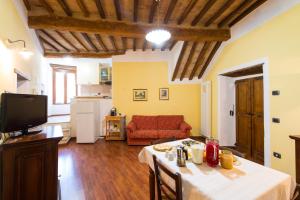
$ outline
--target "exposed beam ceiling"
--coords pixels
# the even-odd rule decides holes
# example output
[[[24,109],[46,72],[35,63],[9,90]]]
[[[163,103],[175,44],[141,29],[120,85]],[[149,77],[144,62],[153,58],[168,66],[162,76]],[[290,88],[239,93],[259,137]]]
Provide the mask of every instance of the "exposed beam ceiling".
[[[47,53],[49,52],[44,53],[44,56],[50,58],[56,58],[70,56],[70,57],[87,58],[108,58],[115,55],[122,55],[126,53],[123,51],[119,51],[121,52],[105,52],[101,53],[85,52],[87,53],[78,52],[60,53]]]
[[[160,3],[156,0],[20,0],[23,1],[29,17],[28,23],[30,28],[34,28],[43,49],[44,54],[48,56],[53,56],[62,57],[67,55],[75,57],[104,57],[112,55],[118,55],[130,50],[136,51],[139,50],[145,51],[150,49],[164,51],[168,49],[172,50],[177,42],[181,41],[185,42],[181,51],[171,80],[188,78],[190,80],[195,77],[201,78],[206,69],[209,65],[214,57],[222,42],[230,39],[230,28],[268,0],[160,0]],[[166,29],[171,32],[172,36],[170,40],[160,46],[157,46],[145,40],[145,35],[150,31],[157,28],[158,23],[160,28]]]
[[[28,16],[28,24],[30,28],[39,29],[47,29],[78,32],[93,33],[105,34],[118,36],[140,38],[144,38],[146,33],[156,28],[156,25],[148,24],[139,24],[116,21],[99,20],[95,21],[85,20],[66,17],[40,16],[39,17],[33,16]],[[182,27],[166,25],[163,25],[160,27],[171,32],[173,40],[192,41],[202,42],[205,41],[227,41],[230,37],[230,30],[226,28],[200,28]]]

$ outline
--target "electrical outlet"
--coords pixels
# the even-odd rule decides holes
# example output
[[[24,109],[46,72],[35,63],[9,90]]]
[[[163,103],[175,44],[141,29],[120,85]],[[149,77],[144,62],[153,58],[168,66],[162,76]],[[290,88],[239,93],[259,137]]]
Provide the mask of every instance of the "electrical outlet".
[[[278,118],[272,118],[272,122],[275,123],[280,123],[280,119]]]
[[[281,154],[277,152],[273,152],[273,156],[279,159],[281,159]]]
[[[272,90],[272,95],[275,96],[279,96],[280,95],[280,91],[278,90],[274,90],[273,92]]]

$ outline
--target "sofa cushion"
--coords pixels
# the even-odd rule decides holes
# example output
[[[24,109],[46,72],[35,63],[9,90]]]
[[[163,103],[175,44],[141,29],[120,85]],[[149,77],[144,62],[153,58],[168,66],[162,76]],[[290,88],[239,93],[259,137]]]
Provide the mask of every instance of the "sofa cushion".
[[[141,138],[148,139],[146,138],[157,139],[158,137],[158,131],[156,130],[136,130],[132,135],[131,133],[131,138]]]
[[[136,127],[139,131],[139,129],[150,130],[157,130],[157,116],[146,116],[136,115],[132,117],[132,121],[136,124]]]
[[[159,115],[157,118],[157,125],[159,130],[176,130],[180,129],[180,123],[184,121],[184,117],[181,115]]]
[[[181,131],[182,130],[158,130],[158,138],[168,138],[175,137],[176,139],[180,139],[187,138],[187,134],[186,133]]]

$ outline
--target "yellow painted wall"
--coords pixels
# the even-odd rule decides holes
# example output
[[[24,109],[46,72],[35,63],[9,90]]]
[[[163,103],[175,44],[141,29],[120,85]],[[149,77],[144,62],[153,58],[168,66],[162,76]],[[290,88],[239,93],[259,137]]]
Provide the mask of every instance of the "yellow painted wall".
[[[0,93],[4,92],[2,91],[16,92],[16,75],[14,72],[14,68],[16,68],[27,74],[31,76],[31,81],[28,87],[26,92],[32,92],[32,89],[36,89],[34,86],[40,84],[42,78],[40,75],[41,58],[41,53],[37,51],[32,42],[31,38],[25,28],[25,25],[22,21],[12,1],[13,0],[0,0]],[[2,41],[8,38],[12,40],[25,40],[26,42],[27,48],[34,52],[34,56],[28,59],[25,59],[19,55],[18,50],[7,49]],[[22,43],[19,43],[14,46],[17,47],[22,47]]]
[[[299,24],[300,20],[300,3],[286,12],[274,18],[225,47],[206,79],[212,81],[212,131],[215,137],[217,134],[217,74],[225,69],[240,65],[255,60],[266,57],[269,61],[270,95],[272,90],[281,90],[281,96],[270,96],[270,113],[271,117],[278,117],[282,120],[280,124],[271,124],[271,152],[275,151],[282,153],[282,159],[271,158],[271,166],[276,169],[283,171],[295,176],[295,165],[294,142],[288,136],[291,134],[300,134],[300,28]]]
[[[199,135],[200,123],[200,84],[178,85],[172,85],[168,84],[168,67],[167,62],[113,62],[113,83],[112,87],[113,97],[113,102],[118,111],[127,115],[127,123],[134,114],[147,115],[170,114],[181,114],[185,116],[185,120],[193,127],[192,134],[195,135]],[[133,89],[139,89],[137,88],[148,89],[148,101],[133,101]],[[165,101],[159,100],[159,88],[164,88],[169,87],[169,100]]]

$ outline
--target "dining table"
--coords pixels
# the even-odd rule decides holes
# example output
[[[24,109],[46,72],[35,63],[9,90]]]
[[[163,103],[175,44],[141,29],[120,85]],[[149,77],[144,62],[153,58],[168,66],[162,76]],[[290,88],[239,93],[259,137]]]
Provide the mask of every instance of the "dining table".
[[[282,172],[256,163],[240,157],[236,157],[237,159],[233,168],[229,170],[223,168],[219,165],[215,167],[210,167],[204,162],[201,164],[194,164],[190,159],[186,161],[186,167],[181,167],[177,166],[176,158],[171,161],[165,156],[165,152],[158,151],[153,148],[154,145],[143,147],[138,156],[140,162],[149,165],[149,176],[150,200],[155,199],[155,179],[154,172],[153,155],[169,170],[174,173],[180,173],[182,181],[182,189],[183,199],[188,200],[202,200],[206,199],[217,200],[248,200],[252,199],[263,200],[288,200],[292,198],[296,185],[295,180],[288,174]],[[183,142],[192,139],[184,139],[166,143],[175,148]],[[171,185],[173,180],[169,179]]]

